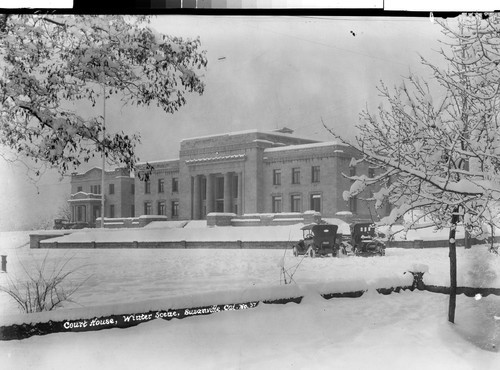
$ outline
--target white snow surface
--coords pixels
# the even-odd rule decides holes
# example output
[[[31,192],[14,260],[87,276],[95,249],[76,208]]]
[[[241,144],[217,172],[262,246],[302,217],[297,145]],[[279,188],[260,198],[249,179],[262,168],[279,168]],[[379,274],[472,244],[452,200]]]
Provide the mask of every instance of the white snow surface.
[[[423,271],[426,284],[449,285],[448,249],[444,248],[423,250],[388,248],[386,257],[305,258],[292,256],[291,251],[256,249],[91,249],[57,250],[29,249],[27,232],[0,233],[0,254],[8,256],[7,273],[0,274],[0,283],[4,284],[7,278],[22,277],[21,263],[29,267],[47,257],[47,267],[70,258],[67,268],[82,266],[75,276],[73,283],[89,277],[74,297],[75,302],[55,311],[29,315],[19,314],[6,293],[0,293],[0,326],[16,322],[34,322],[47,319],[64,320],[113,314],[146,312],[153,309],[182,308],[304,295],[301,304],[259,304],[257,308],[166,321],[156,320],[125,329],[112,329],[81,333],[59,333],[0,343],[1,367],[7,369],[89,369],[156,369],[161,368],[184,369],[439,369],[498,369],[500,365],[500,319],[500,297],[492,295],[476,299],[458,295],[455,325],[447,323],[448,296],[442,294],[414,291],[385,296],[375,293],[375,288],[410,284],[412,279],[406,271]],[[500,258],[487,252],[485,245],[470,249],[458,248],[458,285],[500,287]],[[360,290],[369,289],[361,298],[335,298],[326,301],[318,293]],[[293,275],[294,283],[283,285],[279,270],[284,266]],[[77,232],[92,234],[96,229]]]
[[[295,225],[279,226],[257,227],[252,226],[246,227],[206,227],[206,221],[205,226],[184,228],[178,227],[167,227],[168,223],[164,228],[157,224],[153,228],[121,229],[86,229],[80,232],[75,232],[70,235],[56,238],[59,243],[66,242],[70,243],[81,242],[125,242],[142,241],[146,242],[163,241],[233,241],[237,240],[248,241],[299,241],[303,236],[299,226]],[[41,243],[53,242],[55,239],[47,239]]]
[[[54,241],[69,243],[86,242],[122,242],[145,241],[149,242],[162,241],[203,241],[210,242],[239,240],[244,241],[286,241],[295,242],[303,238],[301,227],[305,225],[301,223],[282,226],[248,226],[234,227],[230,226],[208,227],[205,220],[197,221],[155,221],[143,228],[130,229],[124,228],[71,230],[70,235],[40,241],[43,243],[50,243]],[[448,229],[436,230],[429,228],[399,232],[404,226],[396,225],[391,229],[395,236],[395,240],[447,240],[449,233]],[[338,233],[350,234],[349,224],[337,218],[326,218],[325,221],[329,223],[339,225]],[[464,237],[463,227],[459,226],[456,232],[456,238],[460,239]],[[388,233],[387,227],[381,227],[380,231]],[[59,233],[68,233],[67,229]],[[52,231],[42,231],[42,233],[49,233]]]

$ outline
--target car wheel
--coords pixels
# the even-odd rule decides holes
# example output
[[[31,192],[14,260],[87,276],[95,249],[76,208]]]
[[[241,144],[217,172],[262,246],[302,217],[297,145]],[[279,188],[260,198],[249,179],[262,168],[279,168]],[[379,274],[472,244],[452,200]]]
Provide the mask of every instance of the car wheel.
[[[352,250],[354,255],[357,256],[358,256],[359,252],[357,247],[353,247],[353,248]]]
[[[293,254],[296,258],[298,256],[298,252],[297,247],[293,247]]]
[[[311,247],[309,250],[309,255],[311,258],[315,258],[316,256],[316,250],[315,252],[314,248]]]

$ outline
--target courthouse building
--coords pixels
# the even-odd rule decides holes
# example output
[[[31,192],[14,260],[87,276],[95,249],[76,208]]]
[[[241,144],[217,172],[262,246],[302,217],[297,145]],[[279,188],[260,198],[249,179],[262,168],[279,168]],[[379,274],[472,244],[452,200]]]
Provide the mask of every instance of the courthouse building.
[[[352,166],[351,158],[359,156],[353,148],[336,142],[321,142],[295,137],[287,130],[268,132],[254,130],[193,138],[181,140],[178,159],[148,162],[153,168],[148,181],[141,181],[138,176],[132,177],[121,169],[105,174],[105,217],[126,217],[146,215],[164,215],[173,220],[193,220],[206,219],[207,214],[214,212],[241,214],[318,211],[325,217],[334,217],[338,212],[349,211],[359,218],[378,218],[363,199],[353,198],[346,202],[341,194],[350,188],[352,181],[342,175],[374,175],[374,170],[363,163]],[[72,176],[72,194],[70,202],[73,206],[74,221],[79,221],[82,214],[86,212],[88,222],[92,223],[100,212],[100,169],[95,168],[84,174]],[[139,164],[137,171],[146,171],[146,164]]]

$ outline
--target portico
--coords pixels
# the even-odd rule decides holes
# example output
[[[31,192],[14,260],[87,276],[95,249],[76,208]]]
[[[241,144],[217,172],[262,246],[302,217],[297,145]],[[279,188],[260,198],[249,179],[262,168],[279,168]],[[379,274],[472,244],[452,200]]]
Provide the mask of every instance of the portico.
[[[191,195],[192,213],[192,219],[205,219],[207,214],[214,212],[219,212],[240,214],[243,208],[242,199],[242,172],[228,171],[227,172],[205,173],[196,174],[191,177],[192,189]]]
[[[96,218],[100,217],[101,211],[101,199],[102,195],[100,194],[87,193],[83,192],[79,192],[75,194],[72,194],[70,199],[67,201],[70,203],[71,211],[71,222],[80,223],[87,223],[91,225],[95,225]]]

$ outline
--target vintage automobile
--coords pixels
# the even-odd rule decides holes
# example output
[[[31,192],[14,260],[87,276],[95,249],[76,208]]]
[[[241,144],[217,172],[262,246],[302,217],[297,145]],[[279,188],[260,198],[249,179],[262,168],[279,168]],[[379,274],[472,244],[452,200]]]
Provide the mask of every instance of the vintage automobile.
[[[351,230],[351,237],[350,248],[353,254],[357,256],[377,256],[375,255],[384,256],[385,254],[385,245],[376,233],[374,224],[369,222],[364,222],[360,223],[355,223],[350,226]]]
[[[325,256],[330,255],[333,257],[337,257],[340,250],[339,245],[337,242],[337,231],[338,227],[337,225],[323,224],[309,224],[302,227],[303,235],[303,239],[293,246],[293,256],[306,255],[313,258],[319,256]]]
[[[64,219],[55,219],[54,222],[54,229],[72,229],[75,224],[68,221]]]

